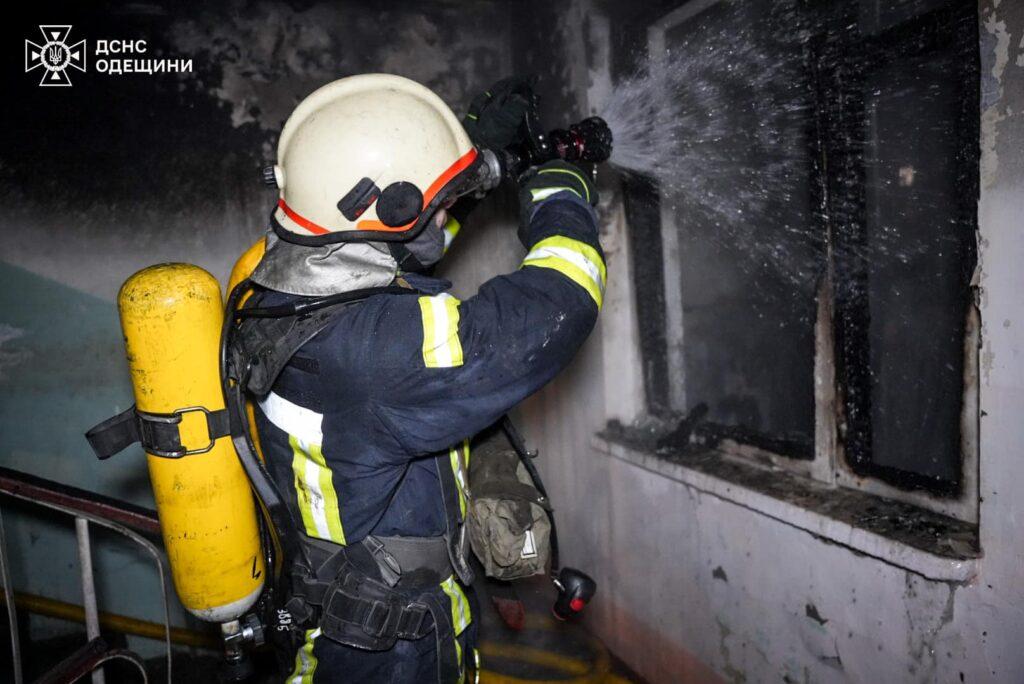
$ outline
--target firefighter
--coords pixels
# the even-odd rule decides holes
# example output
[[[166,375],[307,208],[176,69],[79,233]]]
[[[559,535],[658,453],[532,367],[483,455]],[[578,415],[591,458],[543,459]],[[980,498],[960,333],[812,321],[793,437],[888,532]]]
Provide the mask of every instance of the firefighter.
[[[461,225],[480,179],[481,147],[500,148],[513,142],[524,106],[504,81],[475,101],[465,127],[434,92],[397,76],[370,74],[341,79],[317,90],[298,105],[282,130],[273,177],[280,190],[264,256],[250,278],[256,290],[245,306],[271,307],[310,298],[398,285],[404,293],[377,294],[347,307],[290,358],[268,394],[254,399],[257,433],[268,470],[284,497],[318,571],[293,583],[299,596],[323,600],[323,611],[296,654],[291,682],[462,681],[480,666],[475,655],[475,610],[464,530],[470,438],[550,381],[569,363],[596,323],[607,276],[596,224],[596,191],[584,172],[560,160],[529,171],[519,182],[521,223],[518,234],[525,250],[520,269],[488,280],[475,295],[462,301],[447,292],[450,283],[427,275]],[[364,575],[385,593],[360,594]],[[348,587],[323,599],[324,585]],[[342,562],[347,569],[344,583],[334,575]]]

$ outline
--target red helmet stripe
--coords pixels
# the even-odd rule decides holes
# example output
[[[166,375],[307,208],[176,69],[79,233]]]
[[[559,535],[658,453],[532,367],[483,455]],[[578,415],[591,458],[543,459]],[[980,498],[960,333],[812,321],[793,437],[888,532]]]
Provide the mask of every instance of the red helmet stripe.
[[[323,235],[332,231],[315,223],[298,214],[287,205],[284,198],[280,198],[278,204],[288,218],[297,224],[315,235]]]

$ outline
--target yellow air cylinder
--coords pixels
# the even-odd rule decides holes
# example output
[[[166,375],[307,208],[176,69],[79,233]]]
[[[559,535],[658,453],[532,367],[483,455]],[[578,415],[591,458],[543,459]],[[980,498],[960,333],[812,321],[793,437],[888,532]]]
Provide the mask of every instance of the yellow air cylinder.
[[[230,274],[226,295],[230,295],[236,285],[250,276],[264,256],[266,247],[266,237],[261,237],[256,241],[237,259]]]
[[[207,453],[190,454],[176,459],[149,454],[147,458],[151,481],[176,590],[183,606],[200,619],[222,623],[240,617],[257,599],[265,578],[254,499],[229,437],[221,437]],[[188,407],[203,407],[213,412],[225,407],[219,376],[219,342],[224,313],[220,287],[215,278],[201,268],[187,264],[163,264],[147,268],[130,277],[121,288],[118,302],[137,408],[143,412],[166,414]],[[210,443],[204,412],[183,412],[180,430],[182,445],[188,449],[201,449]]]

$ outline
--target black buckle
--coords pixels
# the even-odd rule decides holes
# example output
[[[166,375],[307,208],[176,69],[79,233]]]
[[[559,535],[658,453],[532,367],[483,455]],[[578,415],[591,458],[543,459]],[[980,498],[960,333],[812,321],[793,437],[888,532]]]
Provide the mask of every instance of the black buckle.
[[[402,570],[398,562],[391,553],[387,551],[385,545],[377,538],[371,535],[367,535],[362,542],[373,557],[383,580],[388,586],[392,588],[397,585],[401,578]]]
[[[375,638],[379,638],[383,636],[387,628],[391,611],[391,605],[374,599],[362,622],[362,628],[366,634]]]
[[[140,442],[146,451],[154,455],[167,458],[179,458],[190,455],[206,453],[212,450],[218,437],[212,423],[210,411],[201,405],[177,409],[169,414],[150,413],[136,410],[139,421]],[[178,429],[174,429],[172,434],[168,434],[167,427],[172,426],[179,426],[185,413],[201,412],[205,414],[209,442],[205,447],[193,449],[186,449],[181,443],[180,433]],[[169,440],[171,445],[178,444],[177,448],[162,448],[157,444],[166,444]]]
[[[407,605],[402,611],[399,618],[396,633],[396,637],[404,639],[417,639],[421,637],[421,630],[426,617],[429,613],[429,609],[425,604],[414,602]]]

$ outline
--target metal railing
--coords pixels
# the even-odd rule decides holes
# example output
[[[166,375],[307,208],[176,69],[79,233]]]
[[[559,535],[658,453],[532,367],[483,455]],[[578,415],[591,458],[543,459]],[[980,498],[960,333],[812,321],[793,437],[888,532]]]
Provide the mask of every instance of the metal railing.
[[[49,670],[38,682],[53,684],[75,681],[91,672],[93,684],[105,684],[102,664],[115,659],[128,660],[140,670],[143,682],[148,681],[144,663],[138,655],[128,650],[111,648],[101,636],[92,560],[90,525],[96,525],[118,533],[145,549],[155,561],[160,579],[164,613],[164,639],[166,647],[167,681],[172,682],[171,634],[166,572],[159,548],[140,534],[160,535],[159,522],[154,512],[93,493],[5,468],[0,467],[0,494],[12,498],[66,514],[74,518],[87,640],[85,645]],[[12,586],[3,519],[0,514],[0,580],[11,632],[11,646],[15,684],[24,682],[14,590]]]

